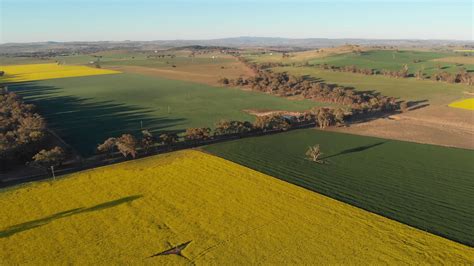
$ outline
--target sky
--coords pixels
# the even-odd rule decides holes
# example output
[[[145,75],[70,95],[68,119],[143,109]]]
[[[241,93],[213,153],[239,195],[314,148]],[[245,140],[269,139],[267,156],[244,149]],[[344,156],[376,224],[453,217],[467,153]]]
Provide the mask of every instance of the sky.
[[[307,0],[126,0],[0,0],[0,43],[50,41],[116,41],[131,40],[138,41],[188,39],[208,39],[245,36],[301,38],[360,38],[383,39],[430,39],[473,40],[473,0],[336,0],[331,1]]]

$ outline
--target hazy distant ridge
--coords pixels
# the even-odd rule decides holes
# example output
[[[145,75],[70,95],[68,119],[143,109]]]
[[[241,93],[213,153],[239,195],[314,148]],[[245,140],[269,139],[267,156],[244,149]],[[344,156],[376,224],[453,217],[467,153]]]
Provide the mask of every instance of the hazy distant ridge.
[[[235,37],[229,38],[203,40],[166,40],[144,41],[115,41],[83,42],[79,41],[73,42],[55,42],[15,43],[0,44],[0,53],[27,52],[53,50],[66,50],[75,49],[79,50],[87,48],[96,49],[117,49],[122,48],[131,49],[159,49],[183,46],[195,45],[212,46],[239,47],[289,47],[305,49],[338,46],[347,44],[360,45],[368,45],[409,47],[424,46],[447,46],[449,45],[474,47],[474,41],[438,40],[402,40],[370,39],[338,39],[316,38],[297,39],[273,37]]]

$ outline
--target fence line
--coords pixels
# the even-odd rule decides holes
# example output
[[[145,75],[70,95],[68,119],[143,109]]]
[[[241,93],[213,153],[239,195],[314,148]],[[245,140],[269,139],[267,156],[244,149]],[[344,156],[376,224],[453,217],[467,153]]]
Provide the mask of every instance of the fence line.
[[[292,125],[288,130],[275,130],[257,131],[241,134],[235,134],[216,136],[209,139],[196,141],[181,141],[171,145],[158,145],[153,148],[151,152],[145,153],[144,151],[140,151],[135,159],[129,159],[124,157],[118,152],[116,152],[111,155],[95,155],[72,163],[55,169],[55,174],[58,176],[63,176],[69,174],[102,166],[112,165],[123,162],[170,152],[198,147],[217,143],[235,140],[250,137],[255,137],[280,133],[292,130],[314,127],[316,124],[314,121],[309,123],[299,124]],[[29,182],[50,179],[53,177],[46,170],[42,173],[5,181],[0,179],[0,188],[5,188]]]

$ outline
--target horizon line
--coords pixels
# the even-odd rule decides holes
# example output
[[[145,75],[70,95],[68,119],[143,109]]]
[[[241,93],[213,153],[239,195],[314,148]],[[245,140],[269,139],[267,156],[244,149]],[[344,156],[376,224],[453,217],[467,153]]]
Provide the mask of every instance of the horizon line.
[[[264,36],[266,37],[258,36],[236,36],[234,37],[208,38],[206,39],[164,39],[142,40],[131,40],[127,39],[121,40],[108,40],[86,41],[82,40],[62,41],[49,40],[39,41],[12,42],[0,42],[0,45],[11,44],[22,44],[45,43],[75,43],[79,42],[86,43],[111,42],[149,42],[172,41],[210,41],[230,39],[249,38],[258,38],[265,39],[263,38],[274,39],[301,40],[321,39],[332,40],[365,40],[388,41],[442,41],[465,42],[473,42],[474,44],[474,39],[433,39],[399,38],[359,38],[355,37],[343,38],[313,37],[293,38],[295,37],[282,37],[276,36],[272,37]]]

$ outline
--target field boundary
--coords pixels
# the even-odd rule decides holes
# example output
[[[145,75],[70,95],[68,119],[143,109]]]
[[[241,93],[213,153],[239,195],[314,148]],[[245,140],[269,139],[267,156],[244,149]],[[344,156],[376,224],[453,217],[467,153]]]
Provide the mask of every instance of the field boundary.
[[[80,158],[77,160],[67,163],[55,170],[55,176],[61,176],[89,169],[121,163],[127,161],[131,161],[161,154],[164,154],[181,150],[190,149],[217,143],[235,140],[243,138],[254,137],[283,133],[289,131],[314,127],[317,124],[313,122],[311,123],[294,126],[287,130],[268,130],[264,132],[254,132],[243,135],[235,134],[220,136],[215,136],[214,138],[205,140],[195,141],[178,142],[171,146],[155,146],[152,151],[147,153],[142,150],[138,152],[136,158],[131,159],[123,157],[118,151],[110,155],[97,155],[86,158]],[[0,190],[6,188],[30,182],[53,179],[52,174],[46,171],[37,171],[41,173],[18,178],[9,178],[7,173],[3,179],[0,174]]]

